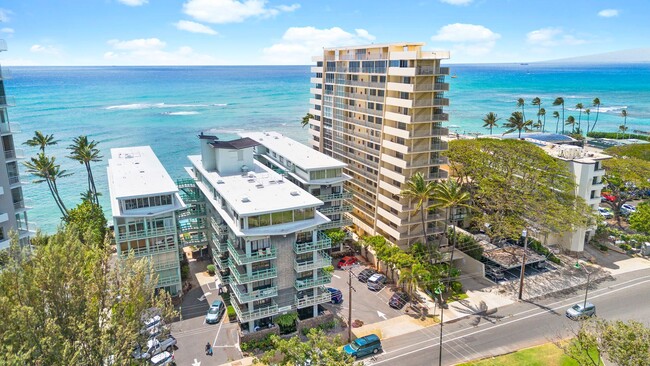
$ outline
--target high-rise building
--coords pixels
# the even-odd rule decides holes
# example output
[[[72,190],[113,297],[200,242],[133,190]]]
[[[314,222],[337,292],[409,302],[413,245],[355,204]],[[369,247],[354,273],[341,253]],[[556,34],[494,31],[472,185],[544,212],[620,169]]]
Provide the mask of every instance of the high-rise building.
[[[0,134],[1,146],[4,153],[0,157],[0,250],[9,248],[11,231],[17,231],[20,245],[29,245],[29,239],[34,233],[34,225],[28,221],[27,212],[30,208],[29,203],[24,197],[22,187],[27,183],[21,179],[19,169],[19,161],[24,158],[23,150],[17,147],[12,134],[21,132],[18,124],[9,122],[8,107],[15,106],[13,97],[6,95],[5,81],[10,74],[0,67]],[[6,42],[0,39],[0,52],[7,50]]]
[[[107,174],[118,259],[124,259],[132,252],[136,258],[146,257],[150,259],[158,277],[158,288],[164,289],[173,296],[177,295],[181,290],[180,251],[179,246],[178,211],[185,211],[186,206],[179,194],[178,188],[149,146],[117,148],[111,149],[111,157],[108,162]]]
[[[383,236],[392,243],[403,246],[422,240],[423,229],[420,217],[413,215],[414,204],[400,195],[406,181],[417,172],[421,172],[428,181],[444,179],[449,175],[445,169],[447,161],[441,154],[447,147],[448,129],[442,126],[449,119],[442,109],[450,104],[444,93],[450,88],[444,77],[449,74],[449,68],[440,66],[441,60],[449,58],[449,51],[424,51],[421,43],[395,43],[351,47],[325,48],[322,55],[312,58],[317,63],[311,70],[314,75],[311,80],[313,85],[309,113],[314,116],[309,122],[312,147],[348,165],[343,172],[354,178],[346,182],[346,189],[353,193],[351,218],[358,229],[366,234]],[[442,212],[429,212],[425,219],[427,236],[436,236],[444,231]]]
[[[319,304],[331,302],[331,295],[324,286],[330,282],[331,274],[323,269],[332,265],[332,259],[325,251],[331,247],[331,240],[318,229],[331,220],[317,210],[323,202],[287,179],[281,174],[254,158],[255,149],[261,147],[260,143],[247,137],[229,141],[220,141],[217,137],[202,134],[198,137],[201,145],[201,155],[189,156],[192,167],[186,168],[204,200],[208,225],[209,244],[217,270],[218,279],[229,286],[231,301],[243,331],[252,331],[272,322],[274,317],[288,311],[297,311],[301,318],[318,316]],[[341,166],[333,175],[342,177]]]

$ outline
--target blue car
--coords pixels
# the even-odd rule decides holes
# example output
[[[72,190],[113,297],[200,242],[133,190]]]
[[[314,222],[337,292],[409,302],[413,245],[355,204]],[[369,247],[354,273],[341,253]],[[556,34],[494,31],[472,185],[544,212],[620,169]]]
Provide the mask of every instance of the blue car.
[[[366,336],[359,338],[343,347],[344,352],[356,358],[360,358],[366,356],[370,354],[376,354],[382,351],[381,341],[378,336],[374,334],[371,334]]]
[[[343,302],[343,295],[341,291],[335,288],[328,287],[327,290],[330,292],[331,296],[331,303],[334,304],[339,304]]]

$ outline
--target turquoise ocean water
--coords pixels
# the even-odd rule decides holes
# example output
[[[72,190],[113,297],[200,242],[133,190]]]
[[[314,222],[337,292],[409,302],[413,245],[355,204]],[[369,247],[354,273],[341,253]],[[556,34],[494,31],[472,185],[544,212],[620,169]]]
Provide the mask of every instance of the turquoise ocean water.
[[[94,165],[95,179],[103,196],[101,200],[104,207],[109,208],[106,175],[106,166],[110,148],[127,146],[150,145],[173,178],[185,177],[183,167],[188,165],[186,155],[199,153],[196,135],[201,131],[211,131],[223,138],[235,137],[235,132],[250,130],[276,130],[302,142],[308,142],[308,130],[300,128],[300,121],[309,108],[309,66],[233,66],[222,67],[12,67],[12,78],[6,81],[7,94],[15,97],[16,106],[9,110],[10,121],[21,124],[22,133],[15,135],[16,144],[22,143],[37,130],[54,135],[60,141],[58,145],[48,148],[61,164],[75,175],[61,180],[61,193],[68,206],[72,207],[79,202],[79,193],[86,189],[86,177],[82,166],[66,157],[66,147],[76,135],[85,134],[98,141],[104,156],[103,161]],[[565,116],[579,114],[570,108],[581,101],[587,108],[594,97],[599,97],[602,104],[597,130],[613,132],[621,123],[620,110],[627,107],[629,115],[627,123],[631,130],[650,130],[650,65],[565,66],[557,65],[451,65],[451,72],[457,78],[448,78],[452,88],[447,94],[450,99],[450,125],[458,132],[483,132],[481,117],[490,110],[505,118],[516,109],[516,99],[523,96],[529,104],[532,98],[540,97],[547,112],[547,124],[554,131],[555,121],[550,114],[558,108],[551,106],[554,97],[563,96],[566,102]],[[58,211],[44,184],[24,187],[25,197],[31,199],[34,209],[29,212],[29,219],[46,232],[52,232],[60,220]],[[536,107],[527,105],[527,118],[534,118]],[[24,145],[25,154],[30,157],[37,151]],[[592,109],[591,122],[596,115]]]

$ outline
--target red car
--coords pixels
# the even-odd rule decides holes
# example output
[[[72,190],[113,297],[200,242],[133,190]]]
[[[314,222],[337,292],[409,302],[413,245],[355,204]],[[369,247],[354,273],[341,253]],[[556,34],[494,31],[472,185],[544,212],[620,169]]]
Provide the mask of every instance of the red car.
[[[603,193],[601,194],[602,198],[603,198],[608,201],[613,202],[616,200],[616,197],[612,195],[605,193]]]
[[[358,263],[358,261],[356,257],[352,256],[345,256],[338,262],[337,267],[340,269],[344,269]]]

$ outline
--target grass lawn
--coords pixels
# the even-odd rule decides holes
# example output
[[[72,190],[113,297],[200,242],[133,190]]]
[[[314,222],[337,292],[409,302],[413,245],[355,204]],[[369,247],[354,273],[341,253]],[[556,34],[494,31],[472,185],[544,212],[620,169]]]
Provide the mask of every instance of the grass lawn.
[[[552,343],[548,343],[543,345],[526,349],[520,350],[516,352],[492,358],[488,358],[472,362],[461,364],[457,366],[514,366],[518,365],[535,366],[578,366],[578,363],[563,354],[562,350]]]
[[[447,301],[449,303],[456,301],[464,300],[465,299],[469,297],[470,296],[466,293],[462,293],[460,294],[456,294],[449,298]]]

